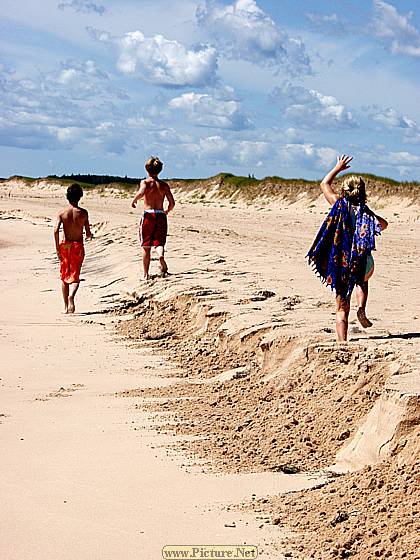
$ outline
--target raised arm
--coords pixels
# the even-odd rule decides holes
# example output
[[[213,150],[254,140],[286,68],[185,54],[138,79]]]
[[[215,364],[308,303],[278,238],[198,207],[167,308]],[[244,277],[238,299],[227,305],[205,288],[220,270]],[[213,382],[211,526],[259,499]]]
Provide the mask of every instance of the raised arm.
[[[91,240],[93,237],[93,235],[90,229],[89,216],[87,210],[86,212],[85,221],[84,226],[87,240]]]
[[[54,235],[56,252],[59,259],[60,259],[59,245],[60,243],[59,234],[62,221],[61,213],[60,212],[57,216],[56,221],[54,228]]]
[[[339,196],[334,190],[332,186],[334,180],[337,175],[342,171],[350,168],[349,164],[353,158],[350,156],[342,155],[337,158],[337,163],[324,178],[321,182],[321,189],[328,203],[332,205],[336,202]]]
[[[141,182],[138,190],[132,201],[131,206],[134,208],[136,208],[137,203],[142,197],[143,199],[146,189],[146,184],[145,180],[142,180]]]
[[[167,199],[169,204],[167,210],[166,209],[166,214],[167,214],[171,211],[172,211],[175,206],[175,201],[172,193],[170,189],[169,185],[167,185],[167,189],[165,195]]]

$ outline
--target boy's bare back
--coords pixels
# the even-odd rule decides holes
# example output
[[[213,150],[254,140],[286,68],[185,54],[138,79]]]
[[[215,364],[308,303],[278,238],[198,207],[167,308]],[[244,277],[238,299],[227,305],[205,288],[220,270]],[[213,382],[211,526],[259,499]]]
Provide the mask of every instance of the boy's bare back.
[[[140,191],[144,191],[144,210],[163,210],[164,201],[170,192],[170,188],[168,184],[162,180],[155,178],[149,177],[142,181],[140,187]]]
[[[89,229],[88,212],[82,208],[73,206],[69,206],[60,212],[58,216],[59,223],[62,223],[63,227],[65,241],[76,241],[78,242],[83,241],[83,229],[86,228],[87,234]]]

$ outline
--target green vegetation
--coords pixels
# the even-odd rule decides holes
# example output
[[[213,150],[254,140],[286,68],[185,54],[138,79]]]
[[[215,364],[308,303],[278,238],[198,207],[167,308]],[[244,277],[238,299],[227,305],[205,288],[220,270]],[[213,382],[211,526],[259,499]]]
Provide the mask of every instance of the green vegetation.
[[[410,186],[419,187],[420,183],[416,181],[397,181],[393,179],[385,177],[367,173],[351,173],[354,175],[359,175],[366,179],[368,183],[369,181],[386,184],[392,186]]]
[[[300,178],[285,178],[277,176],[268,176],[261,180],[264,182],[288,184],[294,184],[298,183],[300,184],[311,185],[315,183],[318,185],[321,179],[317,180],[308,180]]]
[[[24,182],[30,185],[31,184],[37,180],[37,179],[30,177],[23,176],[19,176],[15,175],[10,177],[9,180],[19,180]]]
[[[261,181],[251,176],[246,177],[242,176],[236,176],[232,174],[228,173],[221,173],[219,176],[221,180],[224,184],[228,184],[237,187],[243,187],[252,186],[260,183]]]

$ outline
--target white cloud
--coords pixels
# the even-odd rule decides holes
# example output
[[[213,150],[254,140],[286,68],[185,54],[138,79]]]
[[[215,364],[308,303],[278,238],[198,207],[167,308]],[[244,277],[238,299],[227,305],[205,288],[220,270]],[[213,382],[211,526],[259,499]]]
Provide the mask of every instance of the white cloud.
[[[58,82],[63,85],[66,85],[72,82],[76,82],[78,74],[76,70],[71,68],[67,68],[69,69],[63,69],[57,79]]]
[[[379,165],[382,165],[411,166],[420,167],[420,156],[411,153],[406,151],[400,151],[398,152],[388,152],[383,154],[379,156]],[[378,156],[375,157],[378,158]]]
[[[373,120],[384,125],[388,127],[410,128],[415,123],[409,119],[392,108],[389,108],[382,111],[375,112],[372,116]]]
[[[267,142],[248,140],[239,141],[217,135],[213,135],[206,137],[200,138],[197,142],[185,144],[182,149],[191,153],[198,159],[217,166],[221,169],[228,166],[239,167],[247,166],[249,168],[262,165],[264,161],[273,151],[272,146]]]
[[[234,130],[242,130],[252,128],[252,123],[243,111],[239,102],[233,99],[224,99],[219,96],[215,96],[208,94],[192,92],[188,92],[181,95],[170,100],[168,105],[171,110],[176,110],[180,111],[186,115],[189,121],[200,126]]]
[[[240,141],[233,145],[235,151],[234,155],[241,164],[246,165],[256,165],[259,167],[263,165],[264,161],[272,152],[272,147],[267,142],[255,141]]]
[[[109,33],[89,28],[90,35],[95,39],[115,46],[119,53],[117,68],[125,75],[138,77],[147,82],[166,87],[204,86],[213,84],[216,80],[217,64],[217,52],[213,47],[202,45],[198,47],[189,49],[177,41],[167,39],[161,35],[155,35],[147,38],[141,31],[126,32],[122,37],[112,37]]]
[[[340,19],[336,13],[330,15],[311,13],[306,13],[305,15],[311,26],[313,30],[326,34],[326,33],[331,34],[340,35],[346,31],[346,28],[344,24]]]
[[[255,0],[237,0],[232,4],[224,5],[215,0],[206,0],[204,5],[197,9],[197,20],[200,26],[206,29],[214,39],[221,53],[232,59],[242,59],[266,67],[271,67],[278,71],[282,69],[286,70],[292,75],[311,74],[310,60],[303,43],[299,38],[292,37],[284,30],[280,29],[276,23],[258,6]]]
[[[303,176],[307,171],[320,173],[329,168],[336,160],[338,151],[328,146],[321,146],[310,143],[281,143],[267,137],[262,141],[253,139],[240,141],[222,135],[212,135],[201,139],[196,142],[183,145],[183,150],[192,154],[199,160],[209,162],[220,169],[226,169],[230,167],[239,168],[243,172],[247,170],[252,171],[254,167],[268,168],[275,172],[275,167],[279,170],[277,174],[289,173],[289,170],[301,170]]]
[[[398,13],[397,9],[392,5],[382,0],[374,0],[373,5],[373,30],[376,36],[383,40],[385,44],[393,54],[402,54],[415,57],[420,57],[420,32],[410,23],[411,13],[405,16]]]
[[[105,136],[118,138],[123,150],[126,143],[123,136],[117,134],[112,130],[100,130],[99,125],[104,119],[104,115],[118,123],[119,129],[124,127],[115,105],[115,101],[127,100],[126,96],[109,83],[107,75],[98,69],[92,61],[81,63],[72,61],[64,64],[55,72],[40,73],[32,79],[19,79],[11,72],[4,71],[0,80],[3,104],[3,116],[0,122],[0,141],[2,145],[43,150],[72,149],[75,145],[97,138],[102,142]]]
[[[55,137],[48,128],[36,125],[29,128],[17,124],[11,121],[7,115],[4,117],[0,117],[0,145],[10,147],[14,147],[32,149],[53,148],[55,141]]]
[[[58,73],[51,73],[47,79],[51,91],[56,87],[65,87],[68,94],[71,90],[71,97],[76,98],[87,97],[93,95],[100,95],[104,92],[98,90],[98,84],[102,85],[106,82],[107,92],[117,96],[123,99],[127,98],[126,94],[111,85],[110,79],[107,73],[102,71],[97,67],[96,63],[90,60],[82,62],[72,60],[60,64],[61,69]]]
[[[77,127],[60,127],[62,128],[54,127],[50,127],[50,131],[57,139],[60,144],[73,146],[77,142],[81,139],[86,132],[83,128]]]
[[[272,99],[278,103],[280,107],[284,112],[283,117],[287,123],[292,123],[311,128],[332,128],[339,127],[348,128],[358,126],[351,112],[343,105],[339,103],[335,97],[322,94],[316,90],[312,89],[307,89],[301,86],[296,86],[286,81],[281,87],[276,87],[272,93]]]
[[[404,142],[414,144],[420,142],[420,127],[416,121],[393,108],[382,109],[377,106],[372,106],[365,109],[368,112],[369,116],[374,122],[379,124],[389,130],[396,129],[401,129],[404,133]]]
[[[95,13],[99,15],[103,15],[106,11],[105,6],[96,3],[89,0],[66,0],[59,2],[57,7],[61,10],[64,10],[66,8],[70,8],[77,12],[82,13]]]
[[[420,127],[416,123],[415,127],[410,127],[410,128],[406,130],[404,138],[405,143],[410,144],[420,144]]]
[[[150,136],[150,141],[156,140],[163,144],[173,147],[174,145],[192,141],[192,138],[189,134],[181,133],[177,130],[173,128],[164,128],[158,129],[155,123],[152,132]]]
[[[406,151],[388,151],[382,146],[378,146],[375,151],[361,150],[357,158],[360,161],[375,173],[391,176],[395,177],[397,171],[401,178],[405,180],[418,176],[420,168],[420,156]]]
[[[282,165],[289,167],[299,167],[304,169],[319,170],[319,171],[327,169],[333,164],[338,154],[337,150],[330,147],[321,146],[317,146],[311,143],[303,143],[295,144],[291,143],[279,147],[278,151]]]
[[[216,135],[203,138],[199,140],[199,144],[197,146],[193,145],[191,147],[201,158],[209,156],[218,158],[228,154],[227,153],[229,146],[229,142],[224,138],[220,136]]]
[[[288,143],[297,144],[303,144],[304,142],[304,137],[301,130],[297,128],[293,127],[288,127],[287,129],[282,131],[282,133],[284,137]]]

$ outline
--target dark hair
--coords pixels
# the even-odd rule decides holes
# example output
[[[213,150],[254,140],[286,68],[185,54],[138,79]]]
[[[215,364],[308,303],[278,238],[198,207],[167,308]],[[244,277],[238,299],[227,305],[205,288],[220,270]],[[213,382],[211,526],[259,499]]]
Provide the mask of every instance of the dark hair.
[[[70,203],[78,203],[80,199],[83,195],[83,190],[81,186],[77,183],[74,183],[68,187],[67,190],[67,195],[66,193],[67,198]]]

